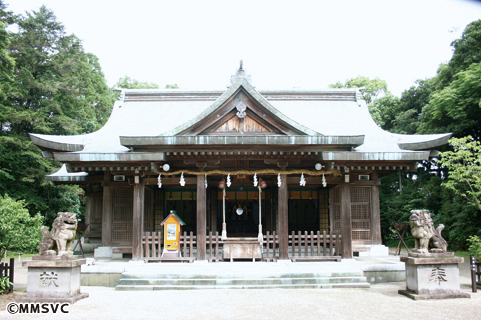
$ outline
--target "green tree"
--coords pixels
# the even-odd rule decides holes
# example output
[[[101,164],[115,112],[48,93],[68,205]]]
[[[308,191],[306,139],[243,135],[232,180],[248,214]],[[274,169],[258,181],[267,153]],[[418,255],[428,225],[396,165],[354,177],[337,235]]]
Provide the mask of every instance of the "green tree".
[[[13,89],[7,93],[8,97],[6,102],[0,111],[3,117],[3,124],[7,126],[6,134],[26,135],[30,132],[54,134],[75,134],[89,132],[100,128],[108,118],[114,99],[114,94],[106,84],[97,59],[94,55],[85,53],[80,40],[74,35],[66,35],[62,24],[58,22],[52,11],[43,6],[37,11],[27,12],[25,16],[20,16],[16,21],[19,31],[13,35],[10,47],[10,54],[16,60],[15,77]]]
[[[449,169],[447,178],[443,185],[464,198],[471,204],[475,206],[481,211],[481,142],[472,140],[472,136],[461,138],[453,138],[448,141],[453,148],[453,151],[441,152],[440,157],[439,164]]]
[[[165,87],[165,89],[179,89],[179,86],[176,84],[167,84]]]
[[[25,201],[16,201],[6,195],[2,197],[0,194],[0,256],[4,256],[5,251],[10,250],[10,251],[29,252],[35,252],[42,237],[40,230],[43,220],[39,213],[32,217],[30,216],[29,212],[25,207]]]
[[[481,63],[481,20],[477,20],[470,23],[465,29],[460,39],[454,40],[451,44],[454,50],[452,58],[450,60],[447,64],[442,64],[438,70],[438,75],[436,80],[437,89],[442,89],[450,84],[453,80],[455,75],[460,72],[465,70],[474,63]]]
[[[145,82],[141,82],[137,80],[131,78],[127,76],[120,78],[116,84],[115,87],[119,88],[130,89],[159,89],[159,85],[154,83]]]
[[[455,137],[461,137],[470,135],[477,140],[481,140],[481,63],[473,63],[467,70],[457,73],[454,77],[454,81],[440,91],[434,92],[431,96],[429,103],[423,110],[422,119],[422,123],[419,130],[424,133],[449,132],[453,132]]]
[[[359,77],[349,79],[344,83],[338,82],[334,84],[329,85],[330,88],[362,88],[360,90],[363,100],[365,100],[367,104],[371,104],[376,99],[382,96],[388,92],[388,87],[386,81],[376,78],[371,80],[367,77],[363,77],[359,76]]]

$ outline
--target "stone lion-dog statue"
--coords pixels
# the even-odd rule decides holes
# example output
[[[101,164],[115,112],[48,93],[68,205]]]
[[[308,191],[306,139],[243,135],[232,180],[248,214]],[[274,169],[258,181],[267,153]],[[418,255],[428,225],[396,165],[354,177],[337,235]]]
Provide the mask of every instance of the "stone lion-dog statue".
[[[52,256],[56,255],[60,256],[65,255],[74,255],[71,249],[72,243],[75,237],[77,228],[77,218],[75,213],[67,212],[58,212],[56,217],[53,223],[51,231],[48,230],[46,226],[42,226],[40,230],[43,235],[43,237],[39,245],[39,254],[42,256]]]
[[[414,252],[419,253],[442,253],[447,251],[448,243],[441,237],[441,232],[444,228],[444,224],[440,224],[435,230],[434,224],[429,211],[427,210],[412,210],[410,220],[411,232],[415,240],[415,245]]]

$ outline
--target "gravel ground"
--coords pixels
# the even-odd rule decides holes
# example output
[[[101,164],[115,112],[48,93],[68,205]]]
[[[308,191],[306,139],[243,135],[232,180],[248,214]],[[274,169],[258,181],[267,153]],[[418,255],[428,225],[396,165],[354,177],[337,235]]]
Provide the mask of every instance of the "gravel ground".
[[[481,292],[471,293],[470,289],[469,266],[465,263],[460,267],[461,291],[471,294],[471,299],[463,299],[415,301],[398,294],[398,289],[405,289],[405,282],[378,284],[372,285],[370,289],[333,289],[327,290],[297,289],[221,290],[117,291],[113,288],[101,287],[82,287],[82,292],[88,292],[90,297],[67,307],[68,314],[54,314],[10,315],[5,308],[8,303],[14,301],[15,296],[24,295],[24,292],[0,296],[0,319],[54,319],[58,318],[93,319],[149,319],[153,318],[168,319],[301,319],[309,318],[340,319],[407,319],[411,318],[432,319],[481,319]],[[19,267],[17,274],[18,279],[26,279],[26,272]],[[21,290],[23,284],[19,283],[17,289]]]

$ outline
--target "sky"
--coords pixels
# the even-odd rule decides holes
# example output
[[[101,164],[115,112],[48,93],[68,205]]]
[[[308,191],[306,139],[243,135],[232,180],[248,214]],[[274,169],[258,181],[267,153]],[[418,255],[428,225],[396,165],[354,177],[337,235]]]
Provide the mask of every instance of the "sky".
[[[390,91],[397,96],[414,84],[416,80],[434,77],[440,64],[449,61],[452,55],[451,42],[460,37],[467,24],[481,18],[481,1],[457,0],[384,0],[278,1],[246,0],[241,1],[129,0],[3,0],[16,15],[37,9],[43,4],[53,11],[68,33],[72,33],[82,40],[85,51],[95,54],[99,60],[108,85],[113,86],[124,75],[140,81],[158,83],[162,88],[167,84],[176,84],[183,89],[225,89],[242,59],[245,70],[258,90],[269,89],[325,89],[331,84],[359,76],[386,80]]]

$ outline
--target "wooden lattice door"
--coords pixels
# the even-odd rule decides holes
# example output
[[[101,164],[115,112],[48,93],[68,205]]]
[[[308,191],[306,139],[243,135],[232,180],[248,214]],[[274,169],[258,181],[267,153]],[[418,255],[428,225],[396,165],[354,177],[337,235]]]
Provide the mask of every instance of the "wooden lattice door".
[[[112,211],[113,215],[112,230],[112,246],[132,246],[133,222],[133,188],[117,188],[112,190]],[[150,188],[145,188],[144,193],[144,231],[153,231],[153,192]]]
[[[351,205],[351,231],[353,243],[364,244],[368,244],[372,242],[371,227],[371,206],[370,201],[371,197],[370,192],[370,187],[356,187],[352,186],[350,189]],[[330,190],[330,194],[331,204],[330,208],[331,214],[331,229],[341,231],[341,214],[340,210],[341,206],[340,187],[335,187]]]

